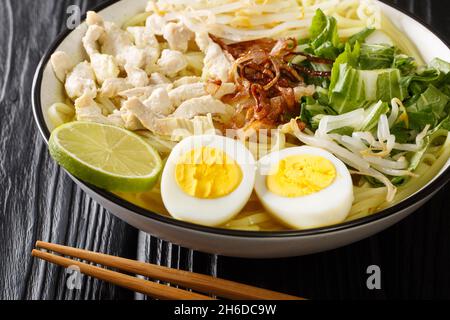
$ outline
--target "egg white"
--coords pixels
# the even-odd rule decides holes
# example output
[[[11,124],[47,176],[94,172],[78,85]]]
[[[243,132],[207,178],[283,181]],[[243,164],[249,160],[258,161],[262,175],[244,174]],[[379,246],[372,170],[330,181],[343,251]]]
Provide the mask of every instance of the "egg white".
[[[235,216],[241,211],[248,201],[252,193],[255,181],[256,165],[255,159],[248,149],[240,142],[232,139],[217,135],[202,135],[200,136],[193,136],[185,139],[175,146],[168,159],[162,174],[161,183],[161,191],[163,203],[170,214],[176,219],[206,226],[216,226],[224,224]],[[208,147],[215,148],[224,152],[229,158],[234,160],[240,168],[242,172],[242,180],[238,187],[231,193],[223,197],[212,199],[206,199],[198,198],[188,195],[181,189],[176,181],[175,172],[176,166],[179,162],[181,157],[188,152],[201,147]]]
[[[352,179],[348,169],[343,162],[330,153],[322,149],[305,146],[285,149],[268,155],[259,160],[255,183],[255,190],[264,207],[277,219],[290,227],[297,229],[306,229],[322,227],[340,223],[344,221],[349,213],[354,199]],[[269,190],[266,183],[267,173],[283,159],[295,155],[307,155],[320,156],[331,161],[336,170],[336,177],[330,186],[313,194],[291,198],[278,195]]]

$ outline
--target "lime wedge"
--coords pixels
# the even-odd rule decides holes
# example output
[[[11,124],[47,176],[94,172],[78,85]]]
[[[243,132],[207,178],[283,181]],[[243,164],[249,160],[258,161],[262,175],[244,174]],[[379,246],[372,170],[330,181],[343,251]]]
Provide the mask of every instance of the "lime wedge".
[[[58,127],[52,132],[49,142],[50,153],[55,160],[70,173],[76,177],[91,184],[110,191],[135,192],[142,192],[151,189],[157,181],[162,168],[162,162],[158,152],[137,135],[125,129],[109,125],[87,122],[71,122]]]

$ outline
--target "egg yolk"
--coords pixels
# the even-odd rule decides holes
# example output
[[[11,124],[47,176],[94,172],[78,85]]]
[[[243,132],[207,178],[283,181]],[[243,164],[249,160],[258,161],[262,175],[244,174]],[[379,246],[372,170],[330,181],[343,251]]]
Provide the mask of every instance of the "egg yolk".
[[[336,170],[332,162],[325,158],[319,156],[307,155],[294,155],[282,159],[275,167],[271,169],[270,173],[266,181],[267,187],[271,192],[284,197],[297,197],[309,195],[320,191],[332,184],[336,176]]]
[[[209,199],[219,198],[230,194],[239,186],[242,180],[242,172],[239,165],[225,153],[217,149],[209,147],[201,147],[203,148],[194,149],[188,152],[181,157],[175,168],[175,178],[178,185],[185,193],[196,198]]]

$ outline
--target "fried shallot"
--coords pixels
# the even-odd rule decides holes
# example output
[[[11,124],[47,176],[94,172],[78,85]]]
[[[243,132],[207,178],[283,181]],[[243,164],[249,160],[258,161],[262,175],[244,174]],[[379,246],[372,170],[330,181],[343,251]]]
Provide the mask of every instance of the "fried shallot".
[[[330,61],[295,52],[297,41],[291,38],[280,40],[265,38],[250,41],[228,44],[219,38],[212,36],[210,37],[235,59],[234,63],[230,72],[230,77],[234,82],[237,88],[236,95],[225,97],[229,102],[243,102],[247,108],[252,108],[252,110],[245,110],[245,121],[235,121],[234,126],[238,128],[252,127],[272,128],[284,123],[293,117],[297,116],[300,112],[299,102],[296,98],[297,87],[306,87],[303,75],[314,76],[328,76],[325,72],[321,73],[305,68],[298,68],[290,63],[293,57],[299,54],[304,55],[306,59],[319,63],[329,64]],[[253,100],[252,105],[247,102]]]

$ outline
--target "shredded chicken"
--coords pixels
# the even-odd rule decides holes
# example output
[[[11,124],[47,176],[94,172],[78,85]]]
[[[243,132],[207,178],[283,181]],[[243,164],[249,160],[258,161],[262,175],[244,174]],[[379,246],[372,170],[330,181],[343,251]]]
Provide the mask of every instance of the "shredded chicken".
[[[96,24],[92,24],[94,25],[89,25],[88,29],[85,35],[82,39],[82,42],[86,52],[90,56],[96,53],[99,53],[99,47],[98,43],[99,39],[103,36],[105,32],[104,28]]]
[[[105,35],[105,29],[97,24],[89,25],[86,35],[81,39],[86,52],[89,55],[91,64],[92,67],[96,76],[97,81],[101,84],[107,79],[116,78],[119,74],[120,70],[114,57],[110,55],[100,53],[99,48],[98,42],[101,37]],[[91,19],[93,16],[91,13]]]
[[[226,96],[235,93],[237,86],[233,83],[220,83],[220,84],[216,82],[207,82],[205,86],[205,90],[211,95],[217,99],[221,99]]]
[[[206,116],[197,116],[192,119],[169,117],[155,120],[155,131],[160,135],[169,137],[173,141],[179,141],[186,137],[194,135],[209,134],[216,134],[216,130],[211,114],[207,114]]]
[[[150,109],[143,104],[138,98],[132,98],[126,101],[125,101],[121,109],[120,109],[122,117],[125,123],[125,127],[130,130],[140,130],[146,128],[150,130],[151,126],[148,124],[153,123],[153,119],[158,115],[152,113]]]
[[[93,70],[91,66],[88,62],[84,61],[75,66],[73,70],[70,72],[66,78],[65,87],[67,93],[70,98],[74,100],[84,95],[86,95],[92,98],[95,98],[97,94],[97,88],[95,80],[95,75]]]
[[[238,89],[237,94],[230,99],[241,103],[241,111],[244,115],[235,117],[234,126],[238,128],[246,128],[250,129],[261,128],[273,128],[287,121],[300,113],[300,109],[297,98],[305,93],[301,88],[305,87],[303,78],[295,69],[290,66],[289,62],[292,57],[293,51],[297,46],[296,40],[290,39],[276,41],[272,39],[262,39],[231,44],[226,44],[219,38],[212,38],[227,52],[236,59],[231,70],[231,75]]]
[[[185,76],[173,82],[173,86],[176,88],[181,86],[184,85],[193,84],[201,82],[201,78],[196,76]]]
[[[155,72],[150,75],[150,80],[149,80],[151,85],[169,84],[173,83],[167,78],[167,77],[160,73],[156,72]]]
[[[160,47],[158,42],[154,34],[148,28],[144,27],[130,27],[126,30],[133,35],[135,44],[138,49],[144,50],[145,54],[145,64],[148,69],[154,67],[159,57],[160,53]]]
[[[313,85],[305,86],[301,85],[303,86],[298,86],[294,88],[294,93],[295,99],[296,101],[300,101],[302,97],[313,96],[316,91],[315,86]]]
[[[149,79],[147,73],[143,70],[133,66],[129,65],[125,65],[125,69],[128,75],[127,80],[133,87],[144,87],[148,85],[149,83]]]
[[[60,51],[56,51],[51,57],[51,63],[56,76],[58,80],[64,83],[66,79],[66,75],[70,73],[74,66],[74,65],[71,59],[67,53]]]
[[[113,56],[114,60],[110,59],[107,61],[111,66],[113,61],[121,69],[126,71],[130,82],[134,85],[146,85],[146,80],[143,79],[143,72],[147,73],[155,68],[155,64],[159,56],[159,45],[153,33],[144,27],[133,27],[128,30],[124,30],[120,28],[115,24],[110,22],[104,22],[100,15],[89,11],[87,22],[88,26],[88,31],[83,39],[83,43],[87,52],[91,57],[100,50],[105,55]],[[105,80],[103,74],[99,78]],[[102,72],[99,66],[98,73]]]
[[[140,100],[136,98],[131,98],[125,102],[123,108],[128,112],[126,116],[132,116],[139,120],[142,125],[147,129],[156,133],[155,120],[161,117],[152,110],[151,106],[147,106]]]
[[[152,94],[154,90],[158,88],[162,88],[166,90],[167,91],[172,89],[172,84],[160,84],[158,85],[151,85],[144,87],[137,87],[133,88],[120,92],[119,93],[120,96],[127,98],[131,98],[136,97],[140,99],[140,100],[144,100],[148,98]]]
[[[95,74],[97,80],[99,84],[103,84],[104,80],[113,79],[119,75],[120,71],[115,60],[113,56],[97,53],[95,53],[90,56],[91,64]]]
[[[127,63],[133,63],[134,56],[129,52],[131,47],[133,47],[133,39],[132,35],[124,30],[120,29],[119,27],[112,23],[107,22],[105,25],[105,31],[103,35],[100,40],[101,46],[101,51],[106,54],[114,56],[118,61],[121,66],[123,66]]]
[[[86,22],[88,26],[95,25],[102,27],[104,26],[104,21],[102,17],[95,12],[91,11],[88,11],[87,13]]]

